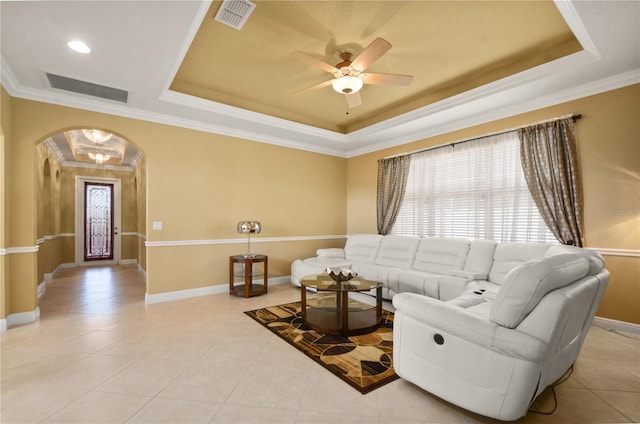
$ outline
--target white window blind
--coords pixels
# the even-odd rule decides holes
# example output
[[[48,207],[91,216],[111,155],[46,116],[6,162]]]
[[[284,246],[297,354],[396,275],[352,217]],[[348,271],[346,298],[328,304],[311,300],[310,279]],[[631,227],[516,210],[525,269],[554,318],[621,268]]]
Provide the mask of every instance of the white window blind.
[[[412,154],[409,175],[404,199],[392,233],[402,235],[414,235],[434,237],[458,237],[491,239],[496,241],[539,242],[558,243],[542,219],[527,187],[520,161],[519,142],[516,131],[445,147]]]

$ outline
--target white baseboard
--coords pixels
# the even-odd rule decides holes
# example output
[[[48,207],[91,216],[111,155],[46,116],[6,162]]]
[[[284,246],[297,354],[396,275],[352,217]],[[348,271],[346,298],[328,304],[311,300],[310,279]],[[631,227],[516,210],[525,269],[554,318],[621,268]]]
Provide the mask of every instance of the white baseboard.
[[[74,263],[63,263],[59,265],[50,273],[44,273],[43,278],[44,282],[48,281],[54,278],[59,271],[64,268],[74,268],[78,266]]]
[[[0,321],[0,330],[5,331],[12,326],[30,323],[35,322],[39,319],[40,311],[38,307],[33,311],[11,314],[9,314],[6,319]]]
[[[42,282],[38,285],[37,290],[37,297],[38,299],[43,295],[46,290],[46,283],[47,279],[45,276],[45,281]]]
[[[146,273],[146,270],[142,267],[140,263],[137,263],[137,267],[139,272],[143,274],[144,278],[145,282],[147,277]]]
[[[640,324],[637,324],[606,318],[596,316],[593,320],[593,325],[614,331],[628,333],[636,335],[640,335]]]
[[[225,293],[228,293],[229,289],[228,284],[222,284],[220,285],[210,286],[192,289],[181,290],[149,295],[150,294],[145,294],[145,304],[151,304],[177,300],[201,296]],[[290,283],[290,276],[285,276],[283,277],[269,278],[269,286],[287,283]],[[257,279],[256,282],[260,282]]]

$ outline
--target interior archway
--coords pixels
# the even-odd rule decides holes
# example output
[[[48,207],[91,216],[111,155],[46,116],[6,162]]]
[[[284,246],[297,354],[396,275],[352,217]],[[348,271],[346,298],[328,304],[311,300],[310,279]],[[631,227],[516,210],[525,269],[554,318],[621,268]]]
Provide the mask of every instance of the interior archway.
[[[91,127],[79,127],[54,133],[36,145],[36,157],[38,173],[37,189],[38,297],[44,293],[48,281],[53,279],[62,269],[83,266],[125,265],[146,269],[144,243],[146,235],[142,233],[146,227],[144,220],[146,215],[143,191],[146,176],[144,155],[137,146],[124,137],[108,129],[100,130],[110,133],[121,149],[107,158],[96,158],[88,154],[94,152],[108,152],[110,147],[98,143],[91,151],[93,141],[82,134],[82,130]],[[77,222],[84,219],[82,206],[79,213],[77,207],[85,202],[77,188],[79,181],[107,182],[120,188],[112,207],[121,210],[119,222],[112,221],[110,231],[112,246],[115,254],[111,260],[84,261],[79,257],[77,245],[84,245],[87,238],[83,232],[87,227],[81,224],[79,232]]]

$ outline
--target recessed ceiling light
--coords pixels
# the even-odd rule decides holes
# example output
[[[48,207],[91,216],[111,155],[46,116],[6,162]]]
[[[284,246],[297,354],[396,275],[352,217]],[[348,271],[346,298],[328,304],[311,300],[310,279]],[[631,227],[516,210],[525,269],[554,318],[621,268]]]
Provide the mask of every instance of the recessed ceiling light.
[[[68,47],[77,52],[81,53],[86,54],[91,52],[91,49],[83,42],[79,40],[73,40],[75,41],[71,41],[68,43]]]

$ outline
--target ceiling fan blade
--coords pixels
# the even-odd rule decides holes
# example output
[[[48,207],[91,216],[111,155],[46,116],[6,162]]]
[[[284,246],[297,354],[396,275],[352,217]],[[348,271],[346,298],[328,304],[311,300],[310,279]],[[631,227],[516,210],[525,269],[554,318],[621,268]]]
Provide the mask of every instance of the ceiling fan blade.
[[[359,91],[351,93],[345,94],[345,97],[349,108],[353,108],[359,106],[361,103],[361,98],[359,92]]]
[[[365,70],[383,56],[392,46],[389,42],[381,38],[376,38],[352,61],[351,66],[354,70],[361,72]]]
[[[300,90],[294,92],[293,94],[300,94],[311,91],[315,90],[328,86],[330,86],[334,80],[335,79],[330,79],[332,80],[325,81],[321,83],[310,86]]]
[[[302,61],[311,65],[319,68],[329,73],[335,73],[339,70],[333,66],[319,60],[300,51],[297,51],[293,53],[295,57]]]
[[[392,86],[406,86],[410,85],[413,79],[413,76],[409,75],[394,74],[372,73],[363,73],[365,74],[360,74],[360,78],[362,78],[365,84],[377,85]]]

